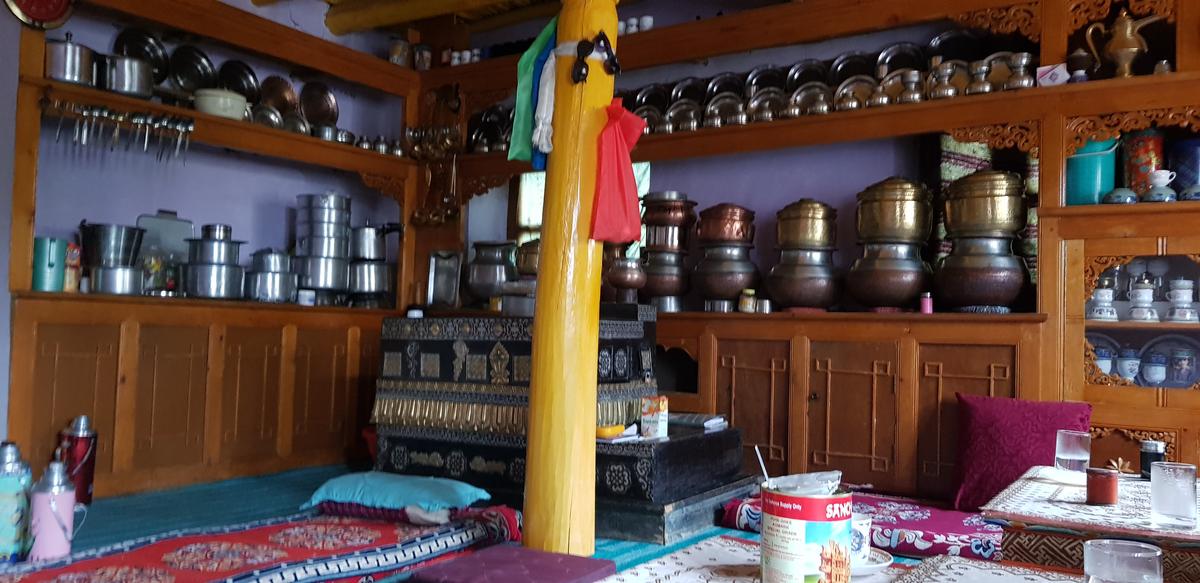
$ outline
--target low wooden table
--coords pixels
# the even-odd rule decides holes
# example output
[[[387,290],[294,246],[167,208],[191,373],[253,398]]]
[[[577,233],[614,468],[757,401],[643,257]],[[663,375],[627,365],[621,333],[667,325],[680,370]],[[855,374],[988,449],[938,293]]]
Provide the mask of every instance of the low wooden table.
[[[1119,485],[1119,504],[1112,506],[1090,506],[1085,504],[1086,490],[1082,484],[1069,484],[1057,479],[1058,471],[1048,467],[1033,467],[981,509],[984,518],[1005,522],[1001,547],[1005,560],[1076,569],[1083,567],[1083,541],[1099,538],[1120,538],[1146,541],[1161,547],[1164,552],[1164,575],[1167,581],[1186,583],[1200,583],[1200,530],[1176,530],[1156,528],[1150,524],[1150,482],[1136,478],[1122,479]]]

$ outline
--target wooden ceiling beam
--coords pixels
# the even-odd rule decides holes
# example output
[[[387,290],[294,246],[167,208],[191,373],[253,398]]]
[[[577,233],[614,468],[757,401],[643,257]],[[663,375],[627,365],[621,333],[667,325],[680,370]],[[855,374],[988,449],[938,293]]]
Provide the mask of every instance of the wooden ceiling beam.
[[[507,4],[511,0],[344,0],[331,6],[326,15],[326,26],[333,33],[337,35],[411,23],[420,20],[452,14],[490,8],[502,4]]]

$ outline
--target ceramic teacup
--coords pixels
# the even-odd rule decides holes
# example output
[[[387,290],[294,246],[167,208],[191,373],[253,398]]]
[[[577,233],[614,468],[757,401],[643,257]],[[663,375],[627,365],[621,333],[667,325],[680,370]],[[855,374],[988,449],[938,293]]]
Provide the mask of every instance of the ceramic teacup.
[[[1114,300],[1115,290],[1111,288],[1096,288],[1093,293],[1092,300],[1100,304],[1109,304]]]
[[[1149,174],[1149,181],[1153,187],[1165,187],[1175,180],[1177,176],[1176,172],[1164,169],[1151,171]]]
[[[1123,378],[1127,380],[1132,380],[1137,377],[1140,370],[1141,362],[1139,358],[1135,357],[1122,357],[1117,359],[1116,363],[1117,373]]]
[[[1168,311],[1167,320],[1171,322],[1195,322],[1200,321],[1197,310],[1189,307],[1173,307]]]
[[[1144,380],[1151,386],[1159,386],[1166,380],[1166,365],[1155,363],[1144,363],[1141,368],[1141,374]]]
[[[1145,287],[1135,287],[1128,292],[1131,303],[1138,305],[1149,305],[1153,302],[1154,290],[1152,286],[1147,286]]]
[[[1092,307],[1087,311],[1086,319],[1100,321],[1118,321],[1118,314],[1116,308],[1110,305],[1097,305]]]
[[[1173,288],[1166,292],[1167,300],[1173,304],[1189,304],[1194,301],[1194,290],[1190,288]]]
[[[1195,201],[1200,200],[1200,184],[1188,187],[1179,193],[1179,201]]]
[[[870,514],[853,513],[851,524],[852,529],[851,533],[850,562],[852,566],[866,564],[869,560],[871,548],[871,539],[870,532],[872,519]]]
[[[1177,196],[1174,190],[1167,186],[1154,186],[1139,198],[1143,202],[1176,202]]]
[[[1129,319],[1134,321],[1149,322],[1155,322],[1159,321],[1158,313],[1156,309],[1152,307],[1137,306],[1130,309],[1129,315]]]
[[[1102,202],[1106,204],[1129,204],[1138,202],[1138,198],[1137,193],[1130,189],[1121,187],[1123,188],[1117,188],[1111,191],[1104,196]]]

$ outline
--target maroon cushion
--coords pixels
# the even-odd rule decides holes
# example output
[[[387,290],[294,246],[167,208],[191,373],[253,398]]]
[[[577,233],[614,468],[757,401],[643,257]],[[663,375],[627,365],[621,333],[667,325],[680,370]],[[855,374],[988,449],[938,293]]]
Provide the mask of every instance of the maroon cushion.
[[[318,504],[318,512],[323,515],[357,518],[405,523],[409,522],[407,512],[403,509],[377,508],[354,503],[346,503],[325,501]]]
[[[616,573],[615,562],[540,551],[512,545],[496,545],[470,555],[420,570],[409,580],[413,583],[504,583],[519,582],[542,583],[591,583]]]
[[[1006,398],[982,397],[958,393],[960,420],[958,471],[960,481],[954,500],[955,509],[972,512],[989,501],[1031,467],[1053,465],[1057,431],[1062,429],[1085,431],[1089,429],[1091,404],[1064,402],[1040,402]]]

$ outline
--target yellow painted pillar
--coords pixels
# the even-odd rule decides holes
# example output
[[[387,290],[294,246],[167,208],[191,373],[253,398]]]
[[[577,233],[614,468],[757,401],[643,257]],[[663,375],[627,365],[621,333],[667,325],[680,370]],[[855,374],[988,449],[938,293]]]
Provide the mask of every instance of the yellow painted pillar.
[[[601,244],[589,240],[597,171],[598,137],[608,118],[605,109],[613,98],[614,80],[598,61],[589,61],[590,73],[587,82],[575,85],[570,77],[575,57],[558,57],[553,152],[548,161],[534,327],[525,496],[524,544],[535,549],[586,556],[594,553],[595,511],[595,445]],[[616,0],[564,0],[558,26],[558,43],[594,38],[602,29],[616,43]]]

